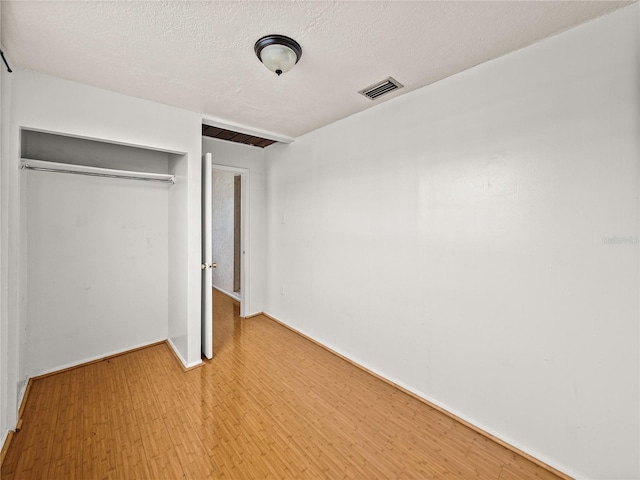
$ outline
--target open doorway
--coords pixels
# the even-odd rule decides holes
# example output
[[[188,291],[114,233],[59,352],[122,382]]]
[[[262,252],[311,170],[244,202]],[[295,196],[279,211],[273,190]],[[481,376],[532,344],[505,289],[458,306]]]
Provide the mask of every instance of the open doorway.
[[[246,234],[243,207],[245,195],[245,187],[247,171],[243,169],[213,165],[211,182],[212,190],[212,259],[218,266],[213,272],[213,288],[240,302],[242,315],[243,307],[242,303],[245,296],[244,261],[244,239]]]

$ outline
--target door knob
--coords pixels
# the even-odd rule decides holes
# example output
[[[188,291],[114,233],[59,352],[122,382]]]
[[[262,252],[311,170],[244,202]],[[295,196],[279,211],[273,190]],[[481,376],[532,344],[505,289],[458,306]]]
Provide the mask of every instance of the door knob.
[[[205,270],[207,268],[217,268],[217,264],[215,263],[208,264],[204,263],[202,263],[201,266],[201,270]]]

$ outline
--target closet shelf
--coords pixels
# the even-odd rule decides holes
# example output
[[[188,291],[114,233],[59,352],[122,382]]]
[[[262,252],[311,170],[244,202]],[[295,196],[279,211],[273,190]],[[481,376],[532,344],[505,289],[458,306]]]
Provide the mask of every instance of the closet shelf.
[[[159,182],[175,184],[175,176],[171,174],[165,174],[144,172],[120,170],[72,164],[60,163],[39,160],[25,159],[21,159],[21,168],[30,170],[83,175],[92,176],[138,180]]]

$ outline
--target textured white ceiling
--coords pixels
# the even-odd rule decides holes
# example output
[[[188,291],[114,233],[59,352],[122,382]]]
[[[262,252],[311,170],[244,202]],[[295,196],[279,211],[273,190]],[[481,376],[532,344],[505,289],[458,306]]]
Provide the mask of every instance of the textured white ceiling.
[[[2,41],[14,65],[156,102],[173,105],[244,126],[295,137],[372,106],[530,44],[628,4],[614,1],[405,2],[397,1],[356,2],[342,1],[268,1],[234,2],[140,1],[135,2],[1,1]],[[279,77],[265,69],[252,50],[257,39],[273,32],[295,38],[303,48],[302,59],[292,71]],[[356,93],[360,90],[391,75],[406,87],[374,102]]]

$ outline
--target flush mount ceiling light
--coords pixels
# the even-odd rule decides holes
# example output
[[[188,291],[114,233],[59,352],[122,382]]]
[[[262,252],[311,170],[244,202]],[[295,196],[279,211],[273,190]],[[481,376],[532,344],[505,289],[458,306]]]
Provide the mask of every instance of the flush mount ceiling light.
[[[296,41],[288,37],[281,35],[269,35],[259,39],[254,46],[254,51],[262,63],[270,70],[278,75],[278,76],[292,69],[295,64],[300,60],[302,53],[302,48]]]

